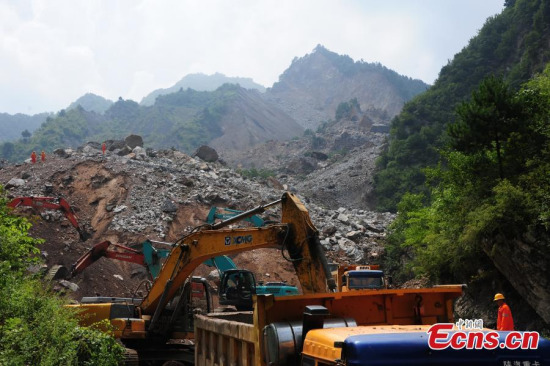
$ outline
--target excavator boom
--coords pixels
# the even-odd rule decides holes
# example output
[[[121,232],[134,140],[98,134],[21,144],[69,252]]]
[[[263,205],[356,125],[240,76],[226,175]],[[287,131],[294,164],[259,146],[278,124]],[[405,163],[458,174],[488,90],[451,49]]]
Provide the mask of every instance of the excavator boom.
[[[93,247],[76,261],[72,266],[70,274],[70,278],[79,274],[96,261],[102,257],[134,263],[147,267],[144,256],[140,251],[118,244],[114,244],[109,241],[103,241]],[[108,249],[111,246],[119,248],[122,252],[113,251]]]
[[[27,197],[17,197],[7,204],[7,206],[14,209],[20,206],[32,207],[38,209],[44,209],[59,210],[63,212],[65,216],[76,230],[77,230],[82,241],[86,241],[90,236],[79,224],[76,214],[68,202],[64,198],[46,197],[39,197],[29,196]]]
[[[168,301],[172,299],[176,293],[197,266],[206,260],[217,256],[264,248],[273,248],[286,249],[294,266],[303,290],[305,294],[326,292],[327,281],[331,290],[335,287],[327,262],[319,242],[317,230],[311,222],[308,212],[296,196],[288,192],[283,195],[281,200],[243,213],[238,217],[243,218],[248,214],[252,215],[278,202],[282,203],[282,223],[270,225],[259,228],[235,229],[223,229],[225,221],[214,226],[215,230],[205,230],[197,231],[181,239],[174,247],[163,266],[149,293],[140,306],[143,313],[152,315],[162,310]],[[226,221],[234,222],[234,218]]]

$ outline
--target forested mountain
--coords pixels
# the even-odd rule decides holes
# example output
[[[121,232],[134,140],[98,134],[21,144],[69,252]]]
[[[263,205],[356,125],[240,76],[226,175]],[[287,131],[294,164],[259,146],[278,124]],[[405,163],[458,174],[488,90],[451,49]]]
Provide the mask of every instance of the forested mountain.
[[[536,73],[542,71],[545,65],[550,59],[550,3],[542,0],[508,0],[503,12],[499,15],[489,18],[476,37],[442,69],[434,86],[405,105],[402,112],[393,120],[389,147],[379,164],[380,170],[375,179],[375,188],[380,210],[395,210],[397,203],[405,192],[418,192],[424,190],[425,175],[421,170],[427,166],[434,166],[440,159],[439,150],[446,144],[446,126],[456,120],[456,107],[463,101],[469,98],[471,93],[486,76],[495,75],[504,77],[511,87],[517,88]]]
[[[401,109],[404,103],[429,87],[424,82],[400,75],[378,63],[368,63],[361,61],[356,62],[348,56],[337,54],[328,50],[319,44],[312,53],[300,58],[295,58],[289,68],[279,77],[279,81],[265,93],[266,98],[276,103],[306,129],[314,129],[333,118],[340,103],[356,99],[363,111],[373,110],[374,115],[379,115],[380,111],[386,114],[388,123]]]
[[[22,137],[22,132],[26,130],[31,133],[35,130],[45,121],[49,114],[45,113],[38,114],[31,116],[23,114],[18,114],[12,115],[5,113],[0,113],[0,143],[6,141],[14,140]]]
[[[237,77],[229,77],[220,73],[216,73],[211,75],[207,75],[200,73],[187,75],[171,87],[163,89],[158,89],[152,92],[143,98],[140,104],[149,106],[154,104],[156,99],[160,95],[165,95],[174,93],[180,90],[185,90],[189,88],[198,91],[213,91],[215,90],[224,84],[238,84],[245,89],[254,89],[264,93],[265,87],[254,82],[251,78]]]

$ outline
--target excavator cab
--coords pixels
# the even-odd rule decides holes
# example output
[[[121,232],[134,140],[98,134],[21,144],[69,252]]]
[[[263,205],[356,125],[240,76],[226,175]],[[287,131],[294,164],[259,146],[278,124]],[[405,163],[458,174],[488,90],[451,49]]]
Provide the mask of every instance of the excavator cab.
[[[220,282],[219,293],[219,303],[222,305],[226,305],[235,306],[238,311],[246,311],[253,310],[253,295],[256,294],[256,281],[254,275],[251,271],[239,269],[231,269],[224,272]]]

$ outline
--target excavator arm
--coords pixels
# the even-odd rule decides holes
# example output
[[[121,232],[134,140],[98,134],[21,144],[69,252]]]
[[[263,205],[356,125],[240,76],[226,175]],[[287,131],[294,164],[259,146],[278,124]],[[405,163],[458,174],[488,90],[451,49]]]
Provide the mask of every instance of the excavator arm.
[[[65,216],[76,230],[77,230],[82,241],[86,241],[90,236],[79,224],[76,214],[68,202],[64,198],[46,197],[39,197],[30,196],[26,197],[17,197],[7,204],[7,206],[14,209],[20,206],[32,207],[38,209],[38,210],[43,209],[59,210],[63,212]]]
[[[148,295],[144,299],[140,306],[142,313],[153,315],[153,324],[168,302],[173,299],[179,289],[197,266],[210,258],[262,248],[273,248],[286,249],[294,266],[303,290],[305,294],[326,292],[327,282],[331,291],[335,288],[327,262],[319,242],[317,229],[312,224],[307,210],[296,196],[288,192],[279,200],[271,203],[248,211],[215,225],[208,229],[194,232],[186,236],[177,242],[163,266]],[[235,229],[222,229],[234,222],[263,211],[267,208],[279,203],[282,205],[282,219],[280,224],[269,225],[259,228]]]
[[[134,263],[147,267],[143,253],[137,250],[118,244],[114,244],[109,241],[103,241],[93,247],[76,261],[72,266],[70,274],[70,278],[79,274],[96,261],[102,257]],[[114,251],[107,249],[111,246],[116,247],[123,251]]]
[[[146,267],[151,279],[157,278],[161,268],[161,258],[166,258],[172,249],[162,249],[154,247],[152,243],[172,245],[169,243],[154,241],[148,239],[141,243],[141,249],[136,249],[118,244],[114,244],[109,241],[104,241],[96,245],[84,254],[72,265],[70,277],[73,277],[79,274],[96,261],[102,257],[124,261],[138,264]],[[118,251],[108,250],[110,246],[118,248]]]

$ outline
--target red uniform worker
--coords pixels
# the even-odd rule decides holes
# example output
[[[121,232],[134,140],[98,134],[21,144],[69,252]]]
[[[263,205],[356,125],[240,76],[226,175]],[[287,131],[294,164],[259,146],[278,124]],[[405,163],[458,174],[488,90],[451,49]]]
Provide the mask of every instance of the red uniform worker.
[[[497,293],[494,298],[494,302],[495,300],[499,306],[498,310],[497,327],[497,331],[514,331],[514,323],[511,311],[509,306],[505,303],[505,299],[503,295],[499,293]]]
[[[106,145],[105,141],[102,145],[102,147],[101,147],[103,155],[105,155],[106,149]]]
[[[41,161],[44,162],[45,162],[46,158],[46,155],[44,150],[42,150],[41,155]]]
[[[31,161],[33,164],[36,163],[37,157],[36,153],[34,150],[31,154]]]

